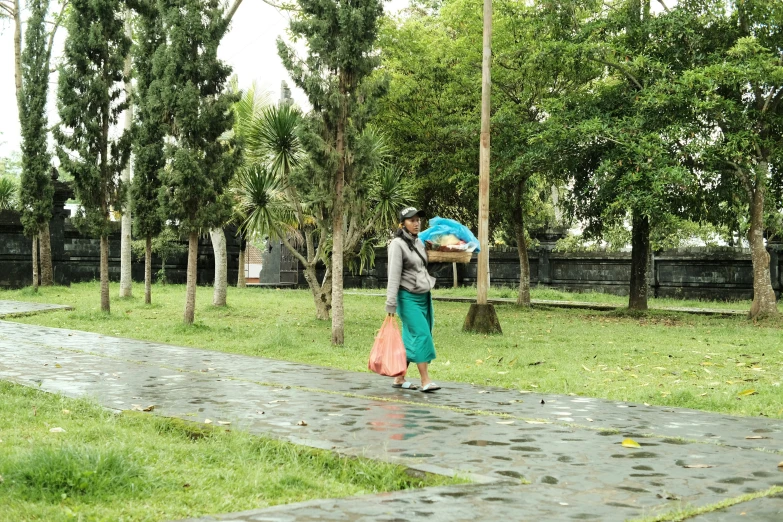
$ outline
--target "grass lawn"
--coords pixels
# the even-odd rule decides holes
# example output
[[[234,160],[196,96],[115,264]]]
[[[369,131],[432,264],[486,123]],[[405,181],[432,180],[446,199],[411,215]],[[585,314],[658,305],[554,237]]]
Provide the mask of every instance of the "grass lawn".
[[[324,451],[315,450],[219,428],[212,429],[141,413],[115,414],[85,400],[75,400],[0,381],[0,521],[133,520],[167,520],[258,508],[278,504],[456,482],[442,477],[427,478],[426,483],[411,477],[401,467],[364,459],[346,459]],[[65,432],[50,432],[54,428],[63,428]]]
[[[505,305],[496,307],[505,335],[485,338],[460,331],[468,308],[466,304],[435,302],[435,336],[438,358],[430,369],[436,381],[459,381],[543,392],[566,393],[651,404],[677,406],[741,415],[783,417],[783,340],[779,321],[755,324],[742,317],[709,317],[654,311],[637,318],[616,312],[536,308],[531,311]],[[330,346],[330,324],[315,320],[311,294],[301,290],[229,289],[228,308],[216,308],[211,305],[212,288],[198,289],[196,324],[189,328],[182,325],[185,291],[183,286],[155,286],[152,306],[143,305],[143,286],[134,286],[132,299],[119,300],[117,284],[111,286],[112,314],[107,316],[99,312],[99,288],[97,282],[66,287],[42,288],[38,295],[26,290],[0,292],[0,299],[21,300],[69,304],[77,309],[72,312],[56,312],[14,319],[21,322],[99,332],[105,334],[337,367],[355,371],[365,371],[369,349],[384,317],[383,298],[367,295],[346,295],[346,346]],[[577,293],[575,300],[587,300]]]
[[[579,302],[589,302],[614,305],[618,307],[628,307],[628,297],[599,292],[587,292],[581,293],[567,292],[545,287],[532,287],[530,297],[534,300],[545,300]],[[724,310],[737,310],[746,311],[750,309],[751,301],[716,301],[687,299],[661,298],[649,298],[649,308],[659,309],[684,307],[693,308],[706,308]],[[444,288],[436,288],[433,295],[445,297],[467,297],[476,298],[476,287]],[[488,296],[492,299],[497,298],[516,299],[518,293],[516,287],[493,287],[489,289]],[[383,293],[384,289],[369,290],[371,289],[355,290],[351,289],[349,292],[366,294]]]

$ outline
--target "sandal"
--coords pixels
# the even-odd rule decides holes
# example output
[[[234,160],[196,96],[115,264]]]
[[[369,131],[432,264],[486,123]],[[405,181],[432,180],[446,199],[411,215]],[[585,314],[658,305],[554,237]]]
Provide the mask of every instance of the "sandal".
[[[417,390],[418,386],[416,385],[406,381],[406,382],[398,384],[392,384],[392,388],[400,389],[404,389]]]
[[[420,388],[420,391],[426,393],[430,393],[440,389],[442,388],[433,382],[432,382]]]

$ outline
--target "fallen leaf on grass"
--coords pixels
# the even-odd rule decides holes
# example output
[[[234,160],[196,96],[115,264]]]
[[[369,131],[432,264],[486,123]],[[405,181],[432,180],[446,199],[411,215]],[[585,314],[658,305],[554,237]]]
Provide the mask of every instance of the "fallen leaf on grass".
[[[71,413],[70,410],[64,409],[63,408],[62,413],[67,415]]]
[[[632,439],[628,438],[627,438],[622,441],[621,445],[624,447],[629,448],[641,448],[641,445],[637,442]]]
[[[755,395],[757,393],[755,389],[747,389],[737,394],[739,397]]]
[[[52,433],[64,433],[65,431],[63,428],[59,427],[55,427],[48,430]]]
[[[229,425],[232,423],[229,421],[218,421],[216,422],[220,425]]]
[[[592,370],[591,370],[587,367],[584,365],[582,365],[582,368],[588,372],[591,372],[592,374]]]
[[[212,422],[211,420],[207,418],[208,419],[205,419],[204,423],[207,424],[211,424]]]
[[[713,465],[705,464],[690,464],[683,466],[684,468],[699,469],[713,468],[714,466]]]
[[[476,362],[477,365],[483,364],[484,361],[480,359],[477,359]]]
[[[308,425],[306,421],[302,420],[297,423],[298,426],[306,426]]]

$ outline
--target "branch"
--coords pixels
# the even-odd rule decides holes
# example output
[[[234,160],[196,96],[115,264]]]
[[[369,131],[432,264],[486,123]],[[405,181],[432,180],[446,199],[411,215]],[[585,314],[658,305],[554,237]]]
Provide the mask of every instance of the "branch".
[[[13,18],[14,16],[14,10],[8,4],[7,6],[5,2],[0,2],[0,10],[1,10],[6,12],[8,17]]]
[[[666,6],[663,0],[657,0],[660,5],[662,6],[666,13],[671,13],[670,9]]]
[[[749,195],[752,199],[753,187],[749,178],[742,168],[736,163],[730,160],[725,161],[734,168],[736,172],[745,188],[748,192]]]
[[[225,13],[224,18],[225,20],[230,22],[232,19],[243,0],[234,0],[233,4],[231,6],[227,12]]]
[[[289,241],[287,236],[279,227],[275,227],[275,232],[282,240],[287,249],[301,262],[306,266],[310,266],[308,262],[295,247],[293,247]]]
[[[638,87],[639,91],[643,89],[643,86],[629,70],[619,64],[602,59],[601,58],[589,57],[589,59],[593,60],[608,66],[615,68],[621,72]]]
[[[53,48],[54,39],[57,31],[61,24],[64,12],[70,0],[65,0],[62,5],[60,12],[56,18],[54,25],[49,36],[47,47],[46,56],[47,69],[50,62]]]

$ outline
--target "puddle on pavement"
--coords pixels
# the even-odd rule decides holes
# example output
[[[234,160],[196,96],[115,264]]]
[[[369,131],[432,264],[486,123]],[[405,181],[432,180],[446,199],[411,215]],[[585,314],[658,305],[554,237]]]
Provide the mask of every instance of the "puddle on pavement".
[[[504,470],[502,471],[497,471],[496,473],[503,476],[520,479],[524,478],[524,477],[521,473],[511,470]]]
[[[477,446],[483,447],[488,446],[509,446],[509,443],[484,440],[470,440],[472,441],[463,442],[462,445]]]
[[[612,455],[612,458],[654,458],[658,457],[658,454],[652,452],[640,451],[636,451],[626,454],[616,454]]]
[[[512,461],[513,459],[509,457],[501,456],[493,456],[492,458],[494,459],[506,461]]]
[[[402,453],[401,455],[402,457],[415,458],[430,458],[434,456],[434,455],[426,453]]]
[[[539,452],[542,450],[541,449],[537,447],[527,446],[511,446],[510,450],[514,451],[529,452]]]
[[[559,462],[568,463],[573,461],[573,457],[567,456],[562,456],[557,459]]]
[[[541,482],[547,484],[554,485],[559,483],[559,481],[557,478],[550,476],[546,476],[541,479]]]
[[[653,468],[649,466],[643,465],[639,465],[633,467],[634,470],[647,471],[653,471]]]
[[[754,480],[755,479],[751,479],[740,477],[733,477],[731,478],[723,479],[718,481],[718,483],[729,484],[743,485],[746,482]]]
[[[536,440],[535,438],[531,437],[522,437],[524,438],[510,439],[510,442],[517,443],[535,442]]]
[[[617,489],[618,489],[635,493],[649,493],[649,491],[645,489],[641,488],[637,488],[628,486],[618,486]]]

